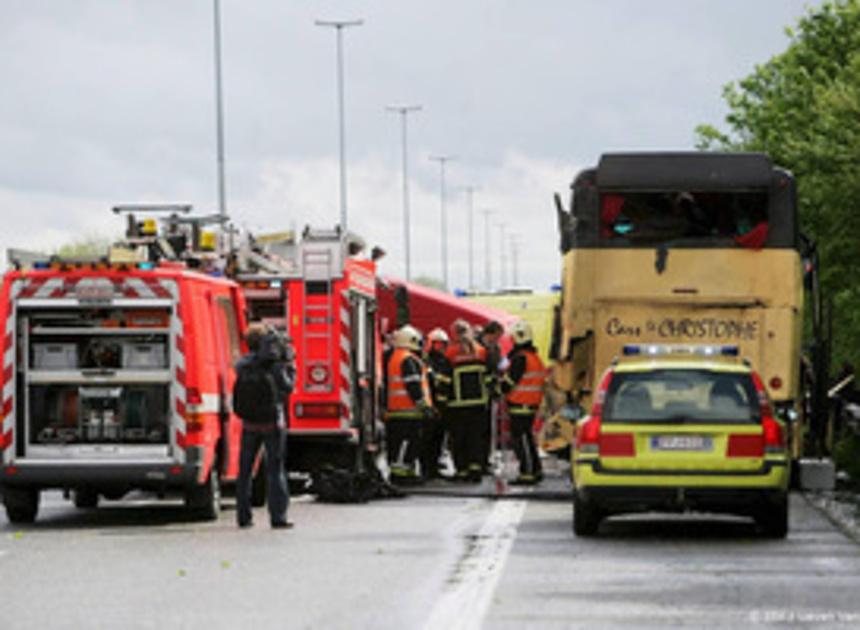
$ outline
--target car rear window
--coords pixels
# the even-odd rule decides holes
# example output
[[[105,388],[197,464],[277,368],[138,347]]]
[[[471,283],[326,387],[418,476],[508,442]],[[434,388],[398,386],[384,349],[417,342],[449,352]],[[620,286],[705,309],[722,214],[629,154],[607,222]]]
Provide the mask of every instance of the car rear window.
[[[604,405],[603,422],[704,422],[713,423],[756,422],[760,421],[758,397],[750,374],[687,369],[669,369],[630,373],[617,372],[613,375]]]

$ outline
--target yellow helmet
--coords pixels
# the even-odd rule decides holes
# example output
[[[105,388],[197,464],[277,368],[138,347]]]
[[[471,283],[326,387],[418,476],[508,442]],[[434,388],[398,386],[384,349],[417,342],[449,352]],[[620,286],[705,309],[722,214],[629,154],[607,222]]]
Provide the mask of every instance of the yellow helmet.
[[[531,327],[525,320],[519,320],[511,326],[510,333],[513,339],[515,345],[522,345],[533,342],[533,332]]]
[[[394,332],[392,342],[395,348],[403,348],[419,352],[421,348],[422,337],[420,331],[409,325],[405,325]]]

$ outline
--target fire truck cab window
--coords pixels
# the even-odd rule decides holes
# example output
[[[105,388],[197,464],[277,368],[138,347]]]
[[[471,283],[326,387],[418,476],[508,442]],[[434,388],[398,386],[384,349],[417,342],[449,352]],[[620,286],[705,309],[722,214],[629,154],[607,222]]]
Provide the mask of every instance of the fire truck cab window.
[[[762,247],[767,239],[768,219],[768,198],[766,192],[722,192],[680,191],[660,192],[624,192],[603,194],[600,199],[599,242],[609,246],[652,246],[657,244],[689,241],[702,244],[710,241],[716,245]]]

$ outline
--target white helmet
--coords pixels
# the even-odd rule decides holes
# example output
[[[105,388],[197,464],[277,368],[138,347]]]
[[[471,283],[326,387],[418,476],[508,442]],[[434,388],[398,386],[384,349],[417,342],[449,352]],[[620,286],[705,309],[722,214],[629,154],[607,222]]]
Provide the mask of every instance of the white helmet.
[[[416,329],[409,325],[405,325],[394,332],[392,341],[395,348],[404,348],[418,352],[421,348],[421,333]]]
[[[449,337],[445,331],[441,328],[437,327],[430,331],[428,335],[428,342],[440,342],[449,343]]]
[[[513,339],[515,345],[522,345],[533,342],[533,332],[531,327],[525,320],[519,320],[511,326],[510,333]]]

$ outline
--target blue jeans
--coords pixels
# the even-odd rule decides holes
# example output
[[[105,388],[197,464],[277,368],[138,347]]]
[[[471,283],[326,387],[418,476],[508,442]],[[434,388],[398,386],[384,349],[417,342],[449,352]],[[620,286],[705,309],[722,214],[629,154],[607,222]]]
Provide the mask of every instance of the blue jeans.
[[[285,470],[286,444],[286,433],[282,428],[262,431],[243,430],[241,444],[239,477],[237,487],[237,521],[241,526],[252,522],[251,493],[253,466],[256,455],[262,444],[265,448],[266,453],[268,508],[272,524],[286,522],[286,516],[289,503],[289,493]]]

